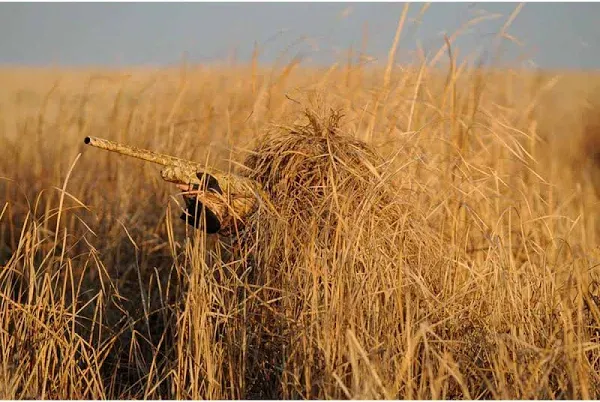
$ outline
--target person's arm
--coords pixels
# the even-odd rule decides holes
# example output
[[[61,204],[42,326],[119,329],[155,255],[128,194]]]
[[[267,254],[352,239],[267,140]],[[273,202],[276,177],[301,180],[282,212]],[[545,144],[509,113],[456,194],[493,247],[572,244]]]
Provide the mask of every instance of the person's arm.
[[[205,220],[205,231],[210,234],[216,234],[221,228],[221,223],[215,213],[208,208],[205,207],[198,197],[199,194],[212,191],[218,194],[223,194],[216,178],[208,174],[207,180],[204,180],[204,187],[201,191],[199,185],[176,185],[180,190],[184,191],[183,196],[186,206],[186,211],[179,217],[190,225],[198,229]]]

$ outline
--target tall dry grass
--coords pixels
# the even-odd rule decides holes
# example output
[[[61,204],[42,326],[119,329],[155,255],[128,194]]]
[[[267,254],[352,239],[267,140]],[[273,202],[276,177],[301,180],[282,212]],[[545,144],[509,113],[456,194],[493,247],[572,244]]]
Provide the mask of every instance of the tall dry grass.
[[[421,65],[381,70],[351,63],[322,70],[293,64],[273,69],[257,66],[229,68],[190,67],[169,70],[89,71],[4,69],[0,74],[1,99],[0,172],[0,389],[6,398],[412,398],[597,398],[600,324],[595,180],[594,147],[600,142],[594,119],[596,74],[475,69],[453,62],[449,69]],[[180,222],[177,190],[162,182],[155,167],[83,147],[82,139],[88,135],[104,137],[200,161],[221,169],[237,169],[263,183],[274,203],[253,217],[243,238],[219,239],[191,229]]]

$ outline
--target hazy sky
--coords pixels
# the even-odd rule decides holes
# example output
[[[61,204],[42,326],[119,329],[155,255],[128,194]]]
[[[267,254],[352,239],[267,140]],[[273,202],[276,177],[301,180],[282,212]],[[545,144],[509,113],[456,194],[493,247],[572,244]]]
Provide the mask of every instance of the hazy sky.
[[[346,60],[348,48],[360,49],[366,22],[367,53],[379,61],[385,61],[403,8],[403,3],[0,3],[0,63],[27,65],[162,65],[179,63],[185,51],[189,61],[226,61],[236,50],[237,60],[245,61],[250,58],[255,40],[261,47],[261,62],[274,62],[280,55],[284,62],[297,55],[301,55],[306,63],[329,63],[335,60]],[[525,64],[553,68],[577,68],[596,69],[600,67],[600,3],[526,3],[506,33],[522,43],[503,39],[502,61],[508,62],[523,59]],[[398,61],[415,61],[414,53],[418,41],[430,56],[443,44],[443,33],[450,35],[462,25],[479,16],[498,14],[500,18],[485,20],[465,31],[454,46],[461,56],[473,56],[486,49],[492,50],[495,36],[516,7],[517,3],[432,3],[422,16],[416,19],[424,3],[411,3],[398,52]]]

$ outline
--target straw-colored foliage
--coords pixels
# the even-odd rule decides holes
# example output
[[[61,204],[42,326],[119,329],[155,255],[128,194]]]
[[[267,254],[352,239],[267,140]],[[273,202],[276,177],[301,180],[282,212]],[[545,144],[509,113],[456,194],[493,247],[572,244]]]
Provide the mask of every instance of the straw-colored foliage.
[[[10,398],[566,398],[599,398],[599,329],[597,196],[593,187],[600,175],[595,156],[600,150],[593,87],[598,80],[594,74],[416,66],[381,70],[351,63],[322,70],[295,65],[284,67],[191,67],[121,71],[5,69],[0,73],[0,342],[0,396]],[[268,194],[237,236],[206,235],[179,220],[182,202],[176,187],[161,180],[158,167],[84,146],[84,136],[98,136],[208,164],[255,179]]]

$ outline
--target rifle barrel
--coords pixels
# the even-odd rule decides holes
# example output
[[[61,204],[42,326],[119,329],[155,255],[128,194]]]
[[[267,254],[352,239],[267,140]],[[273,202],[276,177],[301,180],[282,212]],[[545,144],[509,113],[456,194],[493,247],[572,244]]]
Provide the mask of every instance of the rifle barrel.
[[[108,140],[96,137],[91,137],[89,136],[84,139],[84,143],[95,147],[124,155],[133,157],[164,166],[186,166],[197,165],[196,163],[179,158],[131,146]]]

